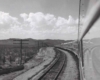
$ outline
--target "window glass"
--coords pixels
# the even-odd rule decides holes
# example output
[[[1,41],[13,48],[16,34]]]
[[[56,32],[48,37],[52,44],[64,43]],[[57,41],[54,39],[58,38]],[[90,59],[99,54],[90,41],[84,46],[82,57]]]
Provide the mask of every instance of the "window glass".
[[[100,16],[99,18],[92,26],[92,27],[88,32],[83,39],[83,54],[84,68],[84,73],[86,80],[96,80],[100,79],[100,72],[99,74],[100,68]],[[88,12],[87,15],[88,17],[89,15],[88,14],[90,11],[91,7],[95,5],[96,1],[97,1],[99,0],[94,1],[96,0],[91,0],[90,4],[89,2],[89,7],[87,8],[89,8],[87,12]]]

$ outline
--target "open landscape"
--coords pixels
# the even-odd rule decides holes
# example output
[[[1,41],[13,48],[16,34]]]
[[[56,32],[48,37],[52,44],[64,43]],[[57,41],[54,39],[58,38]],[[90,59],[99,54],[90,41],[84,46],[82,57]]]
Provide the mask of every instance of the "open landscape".
[[[100,80],[100,34],[100,0],[0,0],[0,80]]]
[[[1,59],[0,62],[0,71],[1,69],[0,76],[0,80],[29,80],[27,79],[38,80],[42,76],[44,72],[48,71],[49,67],[50,69],[50,65],[52,66],[57,62],[58,56],[59,58],[62,52],[64,55],[65,53],[64,54],[62,50],[60,54],[60,52],[55,48],[57,44],[57,46],[58,48],[58,45],[62,45],[64,43],[68,43],[72,41],[73,40],[64,41],[66,40],[40,40],[26,39],[22,39],[24,40],[22,41],[27,40],[27,42],[23,42],[28,44],[22,44],[22,46],[21,47],[20,41],[17,41],[21,39],[9,39],[7,40],[1,40],[0,43],[2,46],[0,46],[1,53],[0,54],[1,55],[0,58]],[[74,58],[76,62],[73,62],[73,58],[76,55],[73,53],[72,52],[73,56],[73,57],[70,57],[64,60],[66,61],[63,62],[67,63],[66,62],[69,64],[64,64],[64,66],[69,66],[69,68],[64,67],[63,71],[63,73],[59,75],[62,76],[64,75],[62,74],[67,74],[67,76],[68,74],[68,72],[64,71],[66,68],[66,70],[72,71],[71,68],[72,70],[71,66],[74,64],[76,66],[73,66],[73,70],[76,69],[76,68],[78,69],[78,64],[76,59]],[[72,74],[72,73],[69,74],[73,75],[73,80],[75,77],[75,80],[79,80],[79,75],[78,77],[79,71],[79,69]],[[72,56],[70,52],[67,52],[66,57],[71,56]],[[63,77],[58,79],[62,80],[62,78],[66,79],[66,77]],[[73,63],[71,65],[69,61],[70,61],[72,60]],[[71,80],[71,78],[72,77],[68,76],[67,77]],[[74,78],[75,73],[76,75]],[[76,58],[78,59],[77,56]],[[77,75],[76,73],[77,71]]]

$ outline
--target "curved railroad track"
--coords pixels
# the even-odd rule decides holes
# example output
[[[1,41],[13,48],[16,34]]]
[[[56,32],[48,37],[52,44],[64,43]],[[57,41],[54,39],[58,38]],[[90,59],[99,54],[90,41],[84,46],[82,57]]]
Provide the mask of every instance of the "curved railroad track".
[[[60,52],[60,56],[56,63],[45,73],[37,80],[58,80],[58,77],[62,74],[64,66],[65,66],[66,60],[66,55],[60,51],[58,52]]]
[[[79,73],[76,73],[74,70],[76,70],[77,69],[77,72],[80,72],[78,71],[78,63],[77,63],[78,61],[77,61],[76,56],[74,54],[69,54],[69,53],[72,53],[70,51],[67,51],[68,54],[69,54],[70,56],[73,56],[71,58],[74,58],[72,59],[73,61],[70,61],[71,59],[69,59],[69,56],[65,54],[66,51],[64,50],[64,51],[62,51],[63,49],[60,49],[60,48],[55,48],[55,50],[57,55],[56,55],[55,59],[48,65],[47,66],[46,65],[44,69],[40,71],[35,75],[33,73],[29,73],[32,74],[31,76],[27,76],[27,74],[26,74],[27,77],[24,78],[24,79],[18,78],[18,79],[15,79],[15,80],[18,80],[19,79],[19,80],[65,80],[68,79],[68,80],[79,80],[79,76],[73,79],[72,79],[72,77],[74,77],[74,75],[79,75]],[[67,77],[66,79],[63,79],[64,75],[66,75]],[[76,68],[73,70],[73,67],[75,67],[75,66],[72,65],[76,65]],[[67,74],[65,73],[67,68]],[[72,64],[73,62],[74,61],[76,63]],[[24,77],[25,75],[20,77]],[[74,74],[73,74],[73,71],[74,71]],[[68,78],[71,77],[71,79]],[[11,79],[11,80],[14,80],[14,79]],[[67,76],[70,75],[70,76]],[[73,76],[71,77],[71,76]],[[65,51],[65,52],[64,51]]]

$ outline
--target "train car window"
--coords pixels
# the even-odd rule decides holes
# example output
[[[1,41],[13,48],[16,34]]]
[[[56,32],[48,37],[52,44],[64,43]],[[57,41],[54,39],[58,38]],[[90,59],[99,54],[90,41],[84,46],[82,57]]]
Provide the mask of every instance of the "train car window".
[[[90,30],[83,39],[83,53],[84,59],[83,57],[84,61],[84,71],[86,80],[96,80],[100,79],[100,72],[99,74],[100,68],[100,19],[99,17],[98,21],[96,21],[92,28]]]
[[[100,78],[100,4],[99,0],[90,0],[88,7],[86,16],[88,16],[84,19],[85,21],[85,19],[87,20],[85,24],[84,22],[82,23],[84,23],[82,27],[81,26],[81,31],[79,32],[81,32],[80,36],[81,34],[80,40],[82,40],[81,49],[82,56],[80,57],[82,57],[83,67],[83,76],[85,80],[99,80]],[[97,7],[95,7],[93,11],[92,7],[93,7],[95,6],[99,6]],[[96,12],[96,9],[98,14],[94,13]],[[91,8],[92,9],[92,13],[91,10]],[[93,17],[94,16],[96,17]],[[87,18],[89,19],[87,19],[86,18]]]

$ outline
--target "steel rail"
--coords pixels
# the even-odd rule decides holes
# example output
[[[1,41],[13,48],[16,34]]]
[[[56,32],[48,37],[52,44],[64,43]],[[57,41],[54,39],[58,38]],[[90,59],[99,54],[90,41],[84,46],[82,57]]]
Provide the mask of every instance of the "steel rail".
[[[45,68],[43,73],[45,73],[39,76],[41,77],[47,73],[56,63],[59,59],[60,58],[60,54],[58,53],[56,57],[54,57],[56,58],[52,60],[54,61],[51,61],[49,65]],[[34,77],[40,73],[41,73],[42,70],[40,71],[36,74],[31,76],[31,77],[28,78],[28,80],[33,80]],[[38,77],[36,78],[34,79],[37,80],[40,78]]]
[[[61,57],[60,57],[58,61],[49,69],[46,73],[41,76],[38,80],[48,80],[46,79],[47,77],[48,79],[49,80],[50,79],[51,80],[57,80],[58,77],[62,71],[65,63],[66,62],[65,59],[66,61],[65,54],[60,54],[63,56]],[[59,68],[60,67],[59,71],[58,69],[57,71],[53,69],[55,66]],[[59,63],[59,65],[56,64]],[[62,67],[59,66],[60,64],[61,66]],[[62,63],[62,61],[63,61],[63,62]],[[51,78],[49,78],[49,77],[50,77]]]

